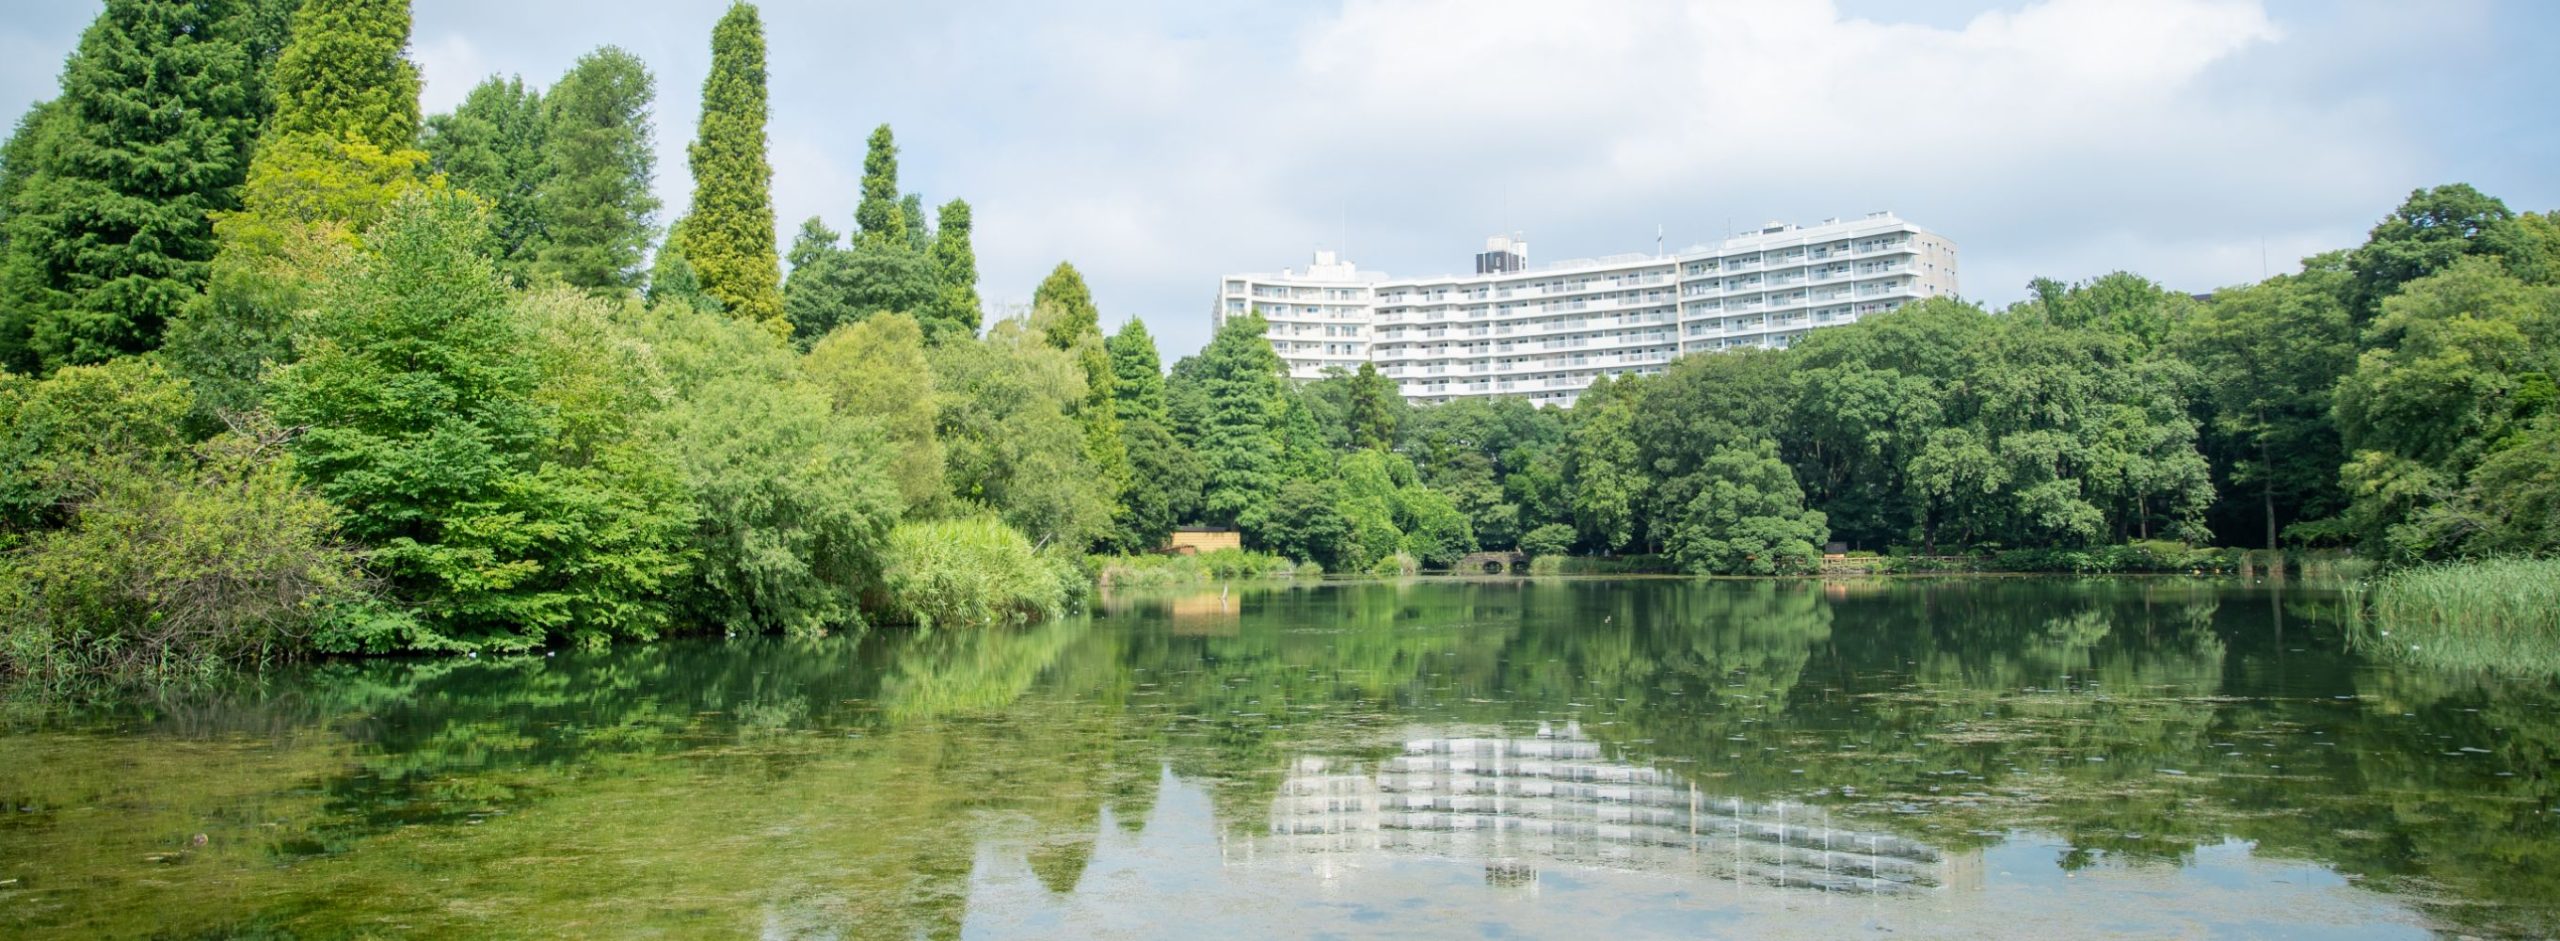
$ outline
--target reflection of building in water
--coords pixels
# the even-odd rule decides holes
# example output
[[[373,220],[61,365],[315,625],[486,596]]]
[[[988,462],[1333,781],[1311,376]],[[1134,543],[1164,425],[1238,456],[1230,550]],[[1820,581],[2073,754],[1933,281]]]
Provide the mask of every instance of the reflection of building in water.
[[[1901,893],[1966,881],[1967,860],[1951,860],[1935,848],[1894,835],[1832,827],[1824,810],[1785,803],[1761,804],[1707,794],[1672,773],[1603,759],[1600,746],[1569,724],[1560,732],[1544,725],[1535,737],[1443,737],[1410,739],[1403,754],[1371,766],[1310,756],[1297,761],[1275,800],[1271,830],[1272,848],[1327,856],[1386,851],[1485,861],[1488,881],[1504,885],[1534,883],[1539,865],[1558,865],[1689,872],[1762,884],[1864,893]]]

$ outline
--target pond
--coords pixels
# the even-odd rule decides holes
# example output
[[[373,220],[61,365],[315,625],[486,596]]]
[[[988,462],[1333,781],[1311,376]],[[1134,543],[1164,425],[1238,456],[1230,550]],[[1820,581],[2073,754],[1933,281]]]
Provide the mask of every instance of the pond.
[[[270,673],[229,689],[75,711],[18,709],[0,733],[0,938],[696,937],[828,938],[1273,937],[2321,937],[2539,936],[2560,925],[2560,696],[2547,680],[2432,674],[2366,662],[2347,648],[2340,595],[2314,587],[2197,579],[1975,579],[1797,582],[1562,579],[1265,586],[1107,598],[1088,616],[1011,631],[881,633],[864,640],[705,639],[554,656],[333,663]]]

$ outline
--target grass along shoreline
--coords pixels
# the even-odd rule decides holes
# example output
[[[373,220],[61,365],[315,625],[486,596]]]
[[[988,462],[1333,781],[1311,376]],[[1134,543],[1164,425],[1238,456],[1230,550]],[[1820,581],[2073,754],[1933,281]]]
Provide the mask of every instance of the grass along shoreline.
[[[2363,591],[2363,616],[2353,634],[2357,643],[2379,659],[2457,670],[2560,676],[2560,559],[2514,558],[2426,565],[2397,570],[2379,578]]]

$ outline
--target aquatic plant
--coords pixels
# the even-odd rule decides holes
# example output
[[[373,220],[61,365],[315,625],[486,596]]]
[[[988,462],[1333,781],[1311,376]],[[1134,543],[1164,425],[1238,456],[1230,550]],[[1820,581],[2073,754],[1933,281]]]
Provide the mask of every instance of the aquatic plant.
[[[2560,674],[2560,559],[2509,558],[2411,567],[2384,576],[2367,591],[2368,615],[2358,633],[2360,640],[2388,658],[2447,668],[2512,673]]]
[[[991,516],[903,523],[891,531],[884,579],[886,598],[880,610],[887,619],[933,627],[1037,620],[1061,614],[1075,595],[1072,584],[1082,584],[1082,573],[1037,552],[1020,533]]]

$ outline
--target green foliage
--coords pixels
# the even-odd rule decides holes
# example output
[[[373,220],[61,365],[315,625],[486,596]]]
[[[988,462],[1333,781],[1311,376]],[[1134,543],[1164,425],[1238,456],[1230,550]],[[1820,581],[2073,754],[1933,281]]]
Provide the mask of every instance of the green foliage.
[[[94,366],[67,367],[40,381],[0,371],[0,550],[20,535],[65,524],[84,496],[108,486],[116,475],[170,464],[185,452],[183,425],[191,403],[187,384],[150,358],[125,358]]]
[[[878,582],[880,552],[899,509],[887,440],[874,421],[838,413],[828,391],[803,377],[786,344],[756,324],[679,303],[655,305],[640,319],[640,336],[656,351],[670,380],[670,406],[658,417],[693,502],[690,547],[694,571],[677,593],[680,612],[689,620],[741,632],[779,631],[801,636],[864,627],[858,600]]]
[[[937,343],[949,338],[975,337],[982,319],[981,302],[976,287],[978,276],[972,238],[972,213],[969,203],[955,199],[940,207],[930,255],[940,288],[928,325],[928,338]]]
[[[1045,308],[1052,311],[1040,328],[1044,341],[1056,349],[1073,350],[1086,338],[1100,335],[1099,312],[1081,275],[1070,263],[1062,262],[1035,289],[1032,300],[1035,310]]]
[[[682,226],[680,222],[669,231],[668,237],[655,254],[645,298],[651,306],[667,305],[678,306],[701,312],[720,313],[724,309],[720,300],[706,292],[702,287],[697,273],[684,253],[680,237]]]
[[[1461,400],[1444,406],[1414,410],[1405,421],[1407,451],[1413,455],[1426,485],[1448,496],[1466,515],[1477,538],[1488,548],[1511,548],[1526,529],[1572,518],[1564,481],[1566,430],[1563,410],[1537,408],[1518,397]]]
[[[1034,292],[1032,326],[1049,346],[1073,354],[1085,381],[1085,397],[1074,411],[1082,426],[1087,457],[1095,472],[1103,476],[1115,489],[1127,484],[1128,460],[1120,430],[1114,390],[1116,375],[1099,326],[1099,313],[1082,278],[1073,266],[1062,261]]]
[[[2317,272],[2275,277],[2261,284],[2219,292],[2178,326],[2173,348],[2181,359],[2194,366],[2206,389],[2202,404],[2210,405],[2212,444],[2230,456],[2230,482],[2257,497],[2263,520],[2263,547],[2274,548],[2284,527],[2336,513],[2344,503],[2335,478],[2344,455],[2328,411],[2337,381],[2353,365],[2354,339],[2347,310]]]
[[[548,222],[542,214],[537,194],[548,185],[549,110],[540,92],[525,85],[520,77],[492,77],[475,86],[455,112],[427,118],[422,149],[431,157],[431,166],[454,186],[475,193],[490,203],[494,258],[503,274],[518,285],[525,282],[539,253],[546,247]]]
[[[928,255],[933,248],[935,236],[924,208],[923,197],[917,193],[906,193],[899,201],[900,213],[907,239],[906,246],[913,255]]]
[[[2410,282],[2386,301],[2367,334],[2368,349],[2337,388],[2336,421],[2350,458],[2340,473],[2351,500],[2346,520],[2376,553],[2403,560],[2452,558],[2507,551],[2551,552],[2560,546],[2547,540],[2556,529],[2536,509],[2553,505],[2547,452],[2554,438],[2549,426],[2560,407],[2553,377],[2560,374],[2560,288],[2526,285],[2487,259],[2460,259],[2436,274]],[[2521,521],[2507,515],[2521,509],[2527,514]]]
[[[856,236],[861,243],[896,248],[907,248],[909,239],[905,215],[900,206],[896,144],[890,126],[882,123],[868,137],[861,184],[861,196],[856,211]]]
[[[695,191],[681,237],[682,248],[704,290],[731,315],[782,335],[789,331],[782,312],[766,134],[767,104],[765,45],[756,7],[737,1],[720,20],[712,35],[712,64],[701,95],[702,110],[698,133],[688,152]]]
[[[1122,552],[1142,552],[1163,546],[1176,524],[1197,515],[1204,474],[1194,454],[1163,425],[1152,419],[1142,419],[1119,426],[1129,461],[1128,481],[1120,491],[1107,544]]]
[[[2127,272],[2116,272],[2085,282],[2065,286],[2051,279],[2039,278],[2029,285],[2036,297],[2013,314],[2035,316],[2057,326],[2078,330],[2092,330],[2129,340],[2137,354],[2147,354],[2165,344],[2173,324],[2186,317],[2193,304],[2189,296],[2167,290],[2155,282]]]
[[[2368,593],[2371,618],[2357,638],[2383,658],[2440,668],[2546,677],[2560,676],[2560,559],[2505,558],[2458,563],[2425,565],[2399,570],[2379,580]]]
[[[474,251],[486,238],[476,201],[449,194],[404,199],[367,237],[371,245],[325,286],[303,358],[276,375],[272,397],[280,420],[309,429],[292,443],[299,469],[321,494],[346,510],[346,533],[374,548],[370,562],[393,596],[410,605],[418,623],[404,630],[360,639],[365,648],[524,649],[558,636],[593,643],[611,636],[652,637],[667,618],[653,597],[661,581],[680,569],[675,538],[685,523],[671,477],[658,464],[654,445],[618,440],[625,399],[588,399],[557,384],[629,382],[630,364],[578,362],[589,350],[543,352],[540,336],[513,310],[488,260]]]
[[[119,0],[105,6],[63,68],[59,97],[33,111],[11,139],[0,203],[0,363],[32,369],[93,362],[158,346],[166,325],[204,285],[216,247],[210,216],[238,208],[252,140],[267,111],[257,70],[264,64],[262,4],[240,1]]]
[[[2367,243],[2348,254],[2347,263],[2352,276],[2349,299],[2359,326],[2383,314],[2383,302],[2407,283],[2447,269],[2462,257],[2503,248],[2514,214],[2502,202],[2467,185],[2458,183],[2418,190],[2371,230]]]
[[[1238,549],[1222,549],[1194,555],[1156,554],[1093,556],[1088,561],[1097,585],[1106,590],[1158,588],[1237,580],[1321,577],[1321,565],[1314,574],[1283,556]]]
[[[1112,390],[1116,415],[1123,424],[1144,420],[1163,424],[1171,421],[1166,396],[1166,384],[1157,347],[1142,320],[1133,317],[1105,343],[1114,379]]]
[[[1518,550],[1533,557],[1561,556],[1570,552],[1575,539],[1575,532],[1571,526],[1560,523],[1543,524],[1523,535],[1518,543]]]
[[[1188,437],[1204,471],[1203,516],[1208,521],[1229,524],[1258,516],[1281,484],[1281,445],[1277,420],[1284,370],[1280,360],[1264,337],[1268,325],[1257,313],[1226,320],[1189,370],[1178,364],[1168,387],[1169,410],[1174,412],[1178,428],[1188,427]]]
[[[882,314],[836,330],[817,343],[801,363],[808,377],[827,391],[838,413],[866,418],[880,425],[893,451],[889,468],[909,518],[934,516],[949,498],[944,475],[944,450],[935,431],[939,415],[932,371],[921,329],[915,320],[900,314]]]
[[[93,679],[152,682],[202,678],[226,665],[291,657],[307,649],[311,636],[337,610],[360,605],[365,590],[356,554],[335,539],[336,508],[297,484],[277,430],[267,427],[220,435],[177,456],[131,454],[115,465],[92,465],[94,485],[81,491],[65,527],[37,534],[0,571],[0,673],[52,686]]]
[[[884,582],[884,617],[929,628],[1015,623],[1061,615],[1085,578],[1079,569],[1043,556],[1017,531],[990,516],[902,523],[890,533]]]
[[[1248,534],[1259,548],[1292,559],[1314,561],[1338,569],[1349,567],[1344,564],[1349,547],[1350,527],[1338,507],[1339,490],[1315,479],[1293,478],[1282,484]]]
[[[1478,547],[1469,519],[1445,494],[1422,487],[1410,487],[1399,493],[1400,519],[1404,529],[1402,552],[1433,568],[1447,568]]]
[[[1641,401],[1640,380],[1635,379],[1597,380],[1579,398],[1568,433],[1567,472],[1574,481],[1570,507],[1583,542],[1607,553],[1628,548],[1637,534],[1636,504],[1644,488],[1641,450],[1632,430]]]
[[[902,244],[864,238],[849,250],[840,245],[840,236],[814,217],[804,223],[791,251],[792,272],[785,292],[785,314],[795,338],[805,345],[841,326],[884,313],[904,314],[921,320],[934,314],[942,296],[930,258]]]
[[[1794,574],[1812,572],[1820,563],[1819,547],[1830,538],[1824,513],[1808,509],[1792,472],[1778,456],[1775,441],[1763,440],[1754,447],[1721,449],[1711,456],[1700,469],[1701,482],[1684,513],[1675,519],[1668,540],[1673,558],[1687,571],[1716,574]]]
[[[275,102],[273,120],[264,132],[268,139],[308,136],[333,141],[362,141],[384,150],[407,147],[418,138],[420,81],[417,68],[404,56],[411,32],[410,0],[304,0],[293,20],[290,39],[276,59],[271,80]]]
[[[1067,352],[1055,349],[1017,321],[1006,321],[982,340],[944,343],[929,353],[942,412],[937,425],[948,454],[947,480],[955,497],[964,504],[991,510],[1043,548],[1080,553],[1109,529],[1116,483],[1094,471],[1086,451],[1083,428],[1074,415],[1085,399],[1084,372]]]
[[[1373,364],[1364,361],[1352,380],[1348,419],[1351,445],[1356,448],[1387,449],[1395,442],[1397,433],[1394,400],[1399,397],[1393,383],[1377,371]]]
[[[603,46],[581,57],[543,99],[549,128],[541,184],[533,196],[545,233],[534,263],[536,272],[589,291],[628,291],[641,286],[641,264],[653,235],[659,202],[654,193],[655,146],[651,118],[655,81],[640,59],[619,47]]]

